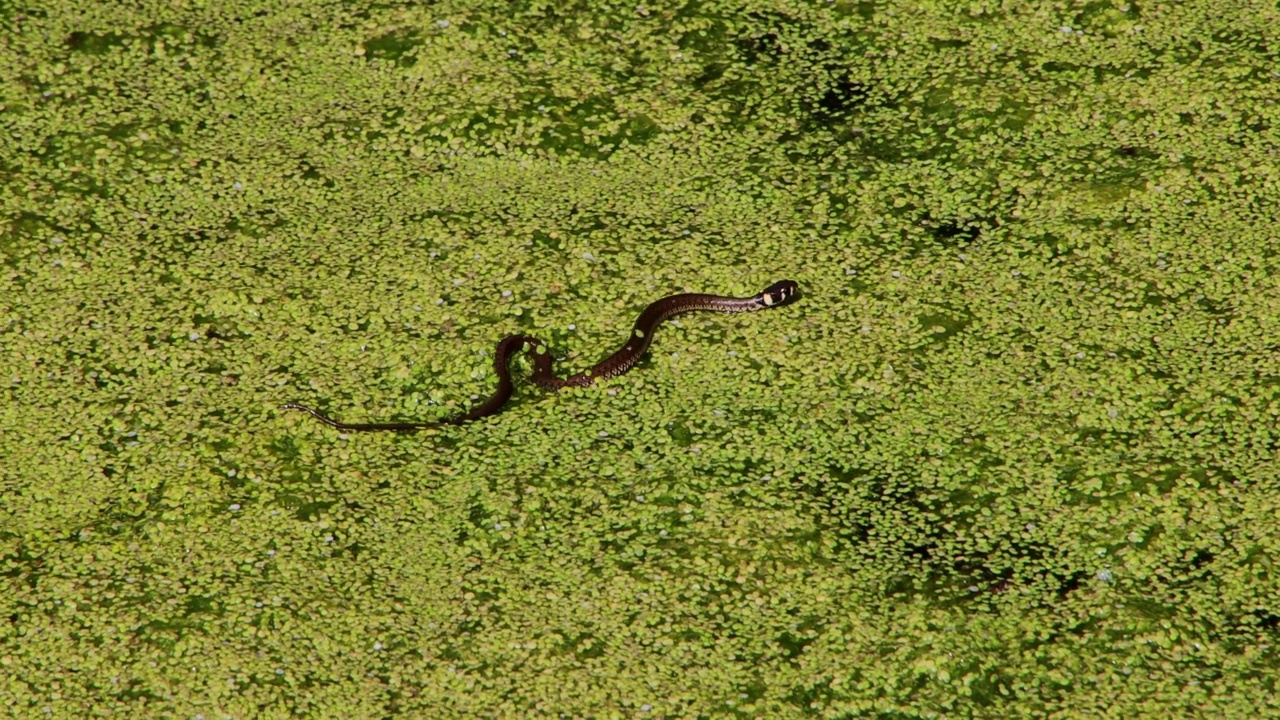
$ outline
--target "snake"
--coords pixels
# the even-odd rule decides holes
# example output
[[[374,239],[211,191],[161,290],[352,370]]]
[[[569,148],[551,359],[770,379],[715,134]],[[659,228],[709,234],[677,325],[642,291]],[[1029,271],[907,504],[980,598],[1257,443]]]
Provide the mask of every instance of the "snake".
[[[301,410],[328,426],[345,431],[383,431],[406,432],[445,425],[455,425],[492,415],[501,410],[513,393],[514,385],[509,369],[510,360],[521,352],[529,353],[533,364],[532,381],[544,390],[554,391],[568,387],[585,387],[597,381],[619,376],[633,368],[650,347],[657,326],[671,317],[690,312],[742,313],[787,305],[798,296],[798,283],[782,279],[752,297],[741,298],[697,293],[684,293],[667,296],[651,303],[640,313],[624,346],[586,371],[563,378],[557,377],[553,371],[553,358],[544,342],[521,333],[500,339],[495,348],[494,367],[499,382],[495,392],[485,401],[464,414],[431,422],[399,422],[347,423],[336,420],[306,405],[295,403],[280,404],[279,409]]]

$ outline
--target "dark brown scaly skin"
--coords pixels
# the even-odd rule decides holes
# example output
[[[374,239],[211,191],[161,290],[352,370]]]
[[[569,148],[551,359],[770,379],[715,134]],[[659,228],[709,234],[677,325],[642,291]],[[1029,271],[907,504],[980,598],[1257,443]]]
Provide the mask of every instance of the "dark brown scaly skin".
[[[784,305],[795,299],[798,289],[797,283],[785,280],[773,284],[760,293],[749,298],[736,298],[704,294],[679,294],[666,297],[652,303],[644,309],[634,324],[631,335],[623,347],[588,370],[563,379],[556,377],[552,370],[553,360],[544,343],[535,338],[522,335],[509,336],[498,342],[495,351],[494,368],[499,380],[498,387],[489,399],[465,414],[441,421],[418,423],[342,423],[302,404],[292,403],[281,405],[280,409],[297,409],[308,413],[320,421],[337,429],[351,431],[391,431],[406,432],[445,425],[455,425],[494,414],[502,408],[513,392],[513,382],[508,369],[510,359],[523,350],[532,356],[534,367],[532,378],[536,385],[548,390],[587,386],[597,380],[618,376],[630,370],[641,358],[650,346],[655,328],[668,318],[684,313],[698,311],[729,313],[749,312]]]

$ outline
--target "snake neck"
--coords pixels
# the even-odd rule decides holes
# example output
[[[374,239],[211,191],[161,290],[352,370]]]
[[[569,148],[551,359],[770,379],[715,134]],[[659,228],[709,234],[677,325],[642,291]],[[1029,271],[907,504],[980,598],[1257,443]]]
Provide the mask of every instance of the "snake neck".
[[[769,307],[760,294],[746,299],[704,294],[677,294],[648,305],[637,319],[625,344],[614,353],[586,371],[564,378],[556,377],[553,370],[553,359],[544,344],[533,338],[523,337],[534,360],[533,382],[543,389],[556,390],[567,387],[581,387],[625,373],[637,364],[651,345],[656,328],[669,318],[685,313],[702,311],[707,312],[732,313],[751,312]]]

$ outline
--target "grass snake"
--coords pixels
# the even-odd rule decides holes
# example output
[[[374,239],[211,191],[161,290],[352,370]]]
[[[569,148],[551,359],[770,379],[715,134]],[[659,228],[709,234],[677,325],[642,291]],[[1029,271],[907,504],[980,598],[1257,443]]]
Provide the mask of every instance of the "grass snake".
[[[689,293],[667,296],[648,305],[640,314],[625,345],[608,357],[585,371],[562,379],[555,376],[552,370],[553,358],[543,341],[524,335],[511,335],[499,341],[495,349],[494,368],[499,380],[497,390],[485,401],[461,416],[433,422],[379,423],[342,423],[306,405],[295,403],[282,404],[279,409],[295,409],[308,413],[318,420],[339,430],[352,431],[392,431],[405,432],[444,425],[454,425],[495,414],[503,407],[513,392],[513,382],[508,368],[510,359],[522,351],[529,352],[533,362],[532,381],[546,390],[586,386],[596,381],[621,375],[636,365],[651,344],[656,327],[667,319],[680,314],[697,311],[727,313],[749,312],[784,305],[795,299],[798,289],[797,282],[783,279],[748,299],[706,294]]]

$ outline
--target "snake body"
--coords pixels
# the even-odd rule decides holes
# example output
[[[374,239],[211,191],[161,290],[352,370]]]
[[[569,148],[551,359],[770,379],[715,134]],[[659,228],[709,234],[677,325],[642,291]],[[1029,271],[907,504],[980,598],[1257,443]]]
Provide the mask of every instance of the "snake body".
[[[698,311],[726,313],[749,312],[788,304],[796,297],[798,286],[794,281],[784,280],[773,284],[756,295],[746,298],[690,293],[667,296],[648,305],[638,317],[624,346],[586,371],[564,378],[557,378],[552,371],[553,358],[543,341],[524,335],[511,335],[499,341],[495,349],[494,368],[498,378],[498,386],[493,394],[483,403],[464,414],[440,421],[399,423],[343,423],[305,405],[295,403],[281,404],[280,409],[294,409],[306,412],[327,425],[345,431],[394,431],[405,432],[444,425],[456,425],[497,413],[511,396],[514,386],[509,370],[509,361],[520,352],[528,352],[533,360],[532,380],[540,387],[548,390],[589,385],[597,380],[611,378],[625,373],[637,364],[651,344],[655,328],[664,321],[679,314]]]

